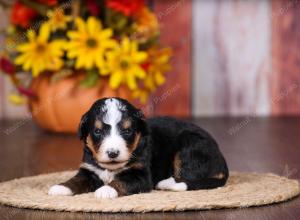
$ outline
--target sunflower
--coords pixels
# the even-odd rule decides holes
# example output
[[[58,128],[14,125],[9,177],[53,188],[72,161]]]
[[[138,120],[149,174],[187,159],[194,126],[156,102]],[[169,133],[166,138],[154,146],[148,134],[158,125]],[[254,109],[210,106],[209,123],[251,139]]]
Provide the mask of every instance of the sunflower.
[[[49,19],[48,22],[52,31],[54,32],[58,30],[58,29],[63,30],[65,30],[67,27],[67,23],[71,21],[72,19],[72,17],[64,14],[64,12],[62,9],[58,8],[53,11],[48,11],[47,15]]]
[[[10,102],[16,105],[21,105],[26,103],[26,99],[25,97],[18,94],[13,94],[15,93],[11,94],[8,96],[9,103]]]
[[[104,55],[106,51],[113,48],[117,45],[116,41],[112,39],[113,31],[110,29],[102,29],[102,24],[94,17],[89,17],[86,23],[80,18],[76,18],[75,22],[78,30],[73,31],[69,31],[67,34],[71,41],[67,45],[67,54],[68,58],[72,59],[76,58],[76,62],[75,67],[77,69],[83,68],[90,69],[94,67],[99,67],[100,71],[104,71],[105,60],[104,59]]]
[[[139,99],[142,104],[146,103],[149,97],[150,93],[154,92],[158,86],[160,86],[165,83],[165,78],[164,74],[171,69],[169,64],[170,58],[172,53],[170,48],[164,48],[159,50],[158,48],[151,48],[148,52],[148,57],[147,61],[143,64],[143,67],[147,73],[140,88],[136,88],[132,93],[133,97]]]
[[[147,71],[148,73],[144,80],[144,86],[151,91],[153,91],[159,86],[160,86],[165,83],[165,78],[164,74],[171,69],[169,62],[172,53],[170,48],[164,48],[159,50],[154,48],[153,48],[149,50],[149,55]]]
[[[25,71],[31,70],[34,77],[38,76],[42,72],[46,70],[54,71],[59,69],[63,66],[64,62],[63,63],[62,57],[64,54],[63,50],[64,40],[54,40],[49,43],[50,28],[48,24],[44,23],[41,27],[39,31],[39,35],[37,37],[35,32],[31,30],[27,31],[28,42],[23,43],[18,46],[16,50],[20,53],[15,60],[15,64],[21,65]]]
[[[138,99],[139,99],[139,101],[143,104],[145,104],[147,101],[149,97],[150,91],[144,88],[144,89],[137,88],[137,89],[133,91],[132,96],[133,98]]]
[[[141,65],[147,58],[147,53],[138,50],[138,45],[136,41],[131,41],[126,37],[122,39],[122,40],[119,46],[114,49],[114,50],[107,52],[107,71],[111,74],[109,82],[111,88],[115,89],[123,82],[127,83],[128,87],[133,90],[137,88],[136,78],[141,79],[145,78],[146,74],[144,70]]]

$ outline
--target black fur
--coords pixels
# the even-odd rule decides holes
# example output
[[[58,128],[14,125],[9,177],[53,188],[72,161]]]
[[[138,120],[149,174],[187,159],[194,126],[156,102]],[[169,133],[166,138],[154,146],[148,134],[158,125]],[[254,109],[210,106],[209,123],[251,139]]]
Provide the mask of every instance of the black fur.
[[[160,180],[165,179],[173,175],[174,168],[172,162],[176,153],[179,153],[179,157],[182,164],[180,175],[178,179],[179,182],[185,182],[190,190],[201,189],[208,189],[222,186],[225,184],[228,177],[228,169],[224,158],[219,150],[218,145],[211,135],[196,125],[173,118],[169,117],[156,117],[148,120],[148,124],[151,131],[152,143],[152,157],[151,170],[153,178],[153,184],[156,185]],[[224,177],[219,179],[213,177],[219,174],[223,174]]]
[[[129,146],[133,144],[137,135],[141,134],[138,143],[126,165],[118,170],[113,180],[108,184],[117,190],[119,196],[133,194],[143,192],[147,192],[153,189],[159,181],[174,176],[176,182],[183,182],[187,184],[188,190],[209,189],[222,186],[226,183],[228,176],[228,169],[224,158],[219,150],[218,145],[211,135],[196,125],[173,118],[169,117],[158,117],[145,120],[144,116],[141,111],[133,106],[125,100],[116,97],[122,105],[126,106],[126,110],[122,111],[122,119],[130,118],[132,125],[130,129],[123,130],[119,127],[121,135]],[[84,152],[82,161],[104,171],[106,168],[101,167],[93,155],[91,148],[87,146],[87,139],[89,135],[92,140],[98,147],[109,128],[104,125],[100,131],[95,128],[95,120],[100,120],[105,113],[101,109],[106,99],[101,99],[94,103],[90,110],[82,117],[80,124],[78,133],[80,139],[84,141]],[[94,191],[105,184],[96,174],[81,166],[76,176],[62,184],[70,188],[74,194],[89,192]]]

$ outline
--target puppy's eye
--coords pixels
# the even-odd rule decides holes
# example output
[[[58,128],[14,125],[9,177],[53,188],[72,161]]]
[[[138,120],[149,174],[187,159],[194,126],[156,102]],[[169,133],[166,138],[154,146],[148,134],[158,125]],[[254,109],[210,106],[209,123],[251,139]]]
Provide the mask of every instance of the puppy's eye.
[[[94,134],[98,136],[99,135],[101,134],[101,129],[96,128],[94,131]]]
[[[133,134],[133,130],[131,129],[126,129],[122,131],[122,134],[126,136],[131,136]]]

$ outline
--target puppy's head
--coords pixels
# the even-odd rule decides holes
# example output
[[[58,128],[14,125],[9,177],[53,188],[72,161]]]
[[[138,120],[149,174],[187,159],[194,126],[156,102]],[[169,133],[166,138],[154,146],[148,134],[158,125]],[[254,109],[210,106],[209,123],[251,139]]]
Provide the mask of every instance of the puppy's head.
[[[105,98],[99,100],[94,103],[89,111],[83,115],[79,127],[79,136],[81,140],[84,140],[87,146],[91,151],[95,159],[100,166],[112,170],[121,168],[126,165],[130,158],[134,156],[132,153],[137,148],[141,138],[147,134],[147,126],[142,112],[138,109],[137,109],[126,100],[118,98]]]

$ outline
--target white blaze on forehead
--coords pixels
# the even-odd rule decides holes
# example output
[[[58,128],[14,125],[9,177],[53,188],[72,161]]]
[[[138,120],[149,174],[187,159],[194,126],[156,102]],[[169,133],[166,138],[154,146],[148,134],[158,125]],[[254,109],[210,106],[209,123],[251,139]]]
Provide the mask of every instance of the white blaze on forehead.
[[[122,117],[122,111],[124,110],[125,106],[121,106],[123,105],[116,99],[112,98],[105,100],[105,104],[104,108],[105,114],[103,118],[103,122],[106,124],[110,125],[110,133],[104,138],[100,147],[99,159],[103,162],[111,160],[108,157],[106,152],[111,151],[119,151],[120,153],[118,157],[115,159],[118,161],[123,161],[128,160],[128,151],[125,140],[123,138],[119,133],[117,126],[117,124],[121,121]]]
[[[120,102],[116,99],[112,98],[105,100],[105,105],[106,113],[103,119],[103,122],[112,126],[114,126],[119,123],[122,117],[122,113],[120,110]]]

